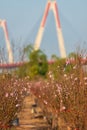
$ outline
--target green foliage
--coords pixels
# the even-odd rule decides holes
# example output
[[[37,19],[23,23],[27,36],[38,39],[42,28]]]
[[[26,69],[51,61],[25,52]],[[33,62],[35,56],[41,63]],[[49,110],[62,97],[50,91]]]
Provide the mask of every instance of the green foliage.
[[[65,71],[67,73],[68,73],[72,71],[74,65],[72,64],[68,64],[67,66],[66,64]]]
[[[54,53],[51,57],[51,60],[55,61],[59,59],[59,57],[57,57]]]
[[[32,45],[28,45],[28,46],[24,48],[24,54],[28,55],[27,56],[28,58],[30,54],[33,50],[33,49]]]
[[[72,58],[77,59],[75,58],[79,55],[73,52],[71,52],[68,56],[70,58]]]
[[[29,63],[25,63],[25,64],[16,70],[15,73],[16,74],[20,77],[22,78],[23,77],[27,76],[29,74],[27,74],[29,70]]]
[[[31,66],[30,69],[33,74],[38,75],[45,75],[48,69],[48,65],[46,55],[40,50],[36,50],[38,51],[32,51],[34,52],[30,53],[29,58]]]
[[[46,55],[40,50],[35,51],[31,45],[30,45],[25,48],[24,49],[24,54],[25,52],[29,60],[30,61],[23,66],[18,69],[17,74],[22,77],[29,76],[31,78],[33,78],[40,75],[41,76],[45,76],[47,71],[48,71],[48,64]]]
[[[55,60],[53,64],[49,64],[49,72],[50,70],[53,74],[55,79],[59,78],[57,77],[60,76],[61,73],[61,76],[64,70],[65,70],[66,64],[66,59],[59,58]]]

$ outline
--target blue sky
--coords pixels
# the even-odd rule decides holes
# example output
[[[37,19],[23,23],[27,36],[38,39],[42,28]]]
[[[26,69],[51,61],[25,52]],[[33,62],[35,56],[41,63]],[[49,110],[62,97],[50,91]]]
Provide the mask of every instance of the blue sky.
[[[0,0],[0,19],[6,19],[8,27],[10,39],[14,41],[15,45],[15,46],[26,45],[32,43],[33,45],[36,36],[41,19],[44,11],[47,0]],[[57,0],[57,2],[59,10],[60,19],[63,33],[66,51],[67,53],[68,54],[76,49],[76,48],[79,44],[81,45],[85,44],[85,48],[87,48],[87,0]],[[56,34],[55,23],[54,18],[52,12],[50,12],[47,19],[46,26],[46,27],[41,45],[41,49],[48,55],[49,58],[52,54],[60,55]],[[2,35],[2,31],[0,28],[0,35]],[[2,37],[3,36],[0,36],[0,40]],[[4,35],[3,38],[4,40]]]

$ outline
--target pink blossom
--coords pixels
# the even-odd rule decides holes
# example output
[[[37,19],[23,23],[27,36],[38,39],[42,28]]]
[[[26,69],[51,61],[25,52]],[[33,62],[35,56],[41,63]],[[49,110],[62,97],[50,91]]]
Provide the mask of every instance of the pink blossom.
[[[87,83],[84,84],[87,85]]]
[[[20,105],[21,104],[16,104],[16,107],[19,107]]]
[[[87,77],[84,77],[84,80],[87,80]]]
[[[64,73],[64,77],[67,77],[66,73],[65,75]]]
[[[77,81],[79,79],[77,77],[73,80]]]
[[[7,93],[6,92],[5,97],[8,97],[10,95]]]
[[[9,94],[13,97],[15,95],[12,93]]]
[[[47,104],[47,101],[45,100],[44,99],[44,104],[48,105]]]

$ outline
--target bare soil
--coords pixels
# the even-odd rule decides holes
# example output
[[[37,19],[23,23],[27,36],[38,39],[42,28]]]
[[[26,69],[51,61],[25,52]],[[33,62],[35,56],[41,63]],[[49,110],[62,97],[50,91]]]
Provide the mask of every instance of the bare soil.
[[[15,130],[48,130],[49,129],[50,130],[49,126],[46,119],[44,117],[43,113],[41,109],[35,102],[35,98],[31,93],[28,97],[27,95],[26,97],[23,104],[23,108],[21,112],[20,112],[18,116],[19,120],[19,126],[15,128],[17,129]]]

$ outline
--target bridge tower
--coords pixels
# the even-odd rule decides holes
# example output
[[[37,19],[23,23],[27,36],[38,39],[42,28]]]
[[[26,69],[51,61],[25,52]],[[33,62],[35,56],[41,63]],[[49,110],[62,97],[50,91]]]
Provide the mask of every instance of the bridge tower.
[[[8,54],[8,61],[9,63],[13,63],[13,55],[12,50],[10,44],[10,40],[9,39],[7,27],[6,22],[5,20],[0,20],[0,27],[2,27],[4,32],[6,43]]]
[[[59,46],[61,57],[61,58],[65,58],[66,57],[66,53],[64,45],[64,41],[63,37],[62,32],[60,21],[58,12],[58,8],[56,0],[48,0],[48,2],[47,2],[43,17],[38,31],[37,36],[35,40],[34,49],[37,50],[41,47],[40,46],[42,39],[45,27],[47,17],[50,10],[52,10],[54,15],[56,26],[57,33],[57,37],[59,42]]]

